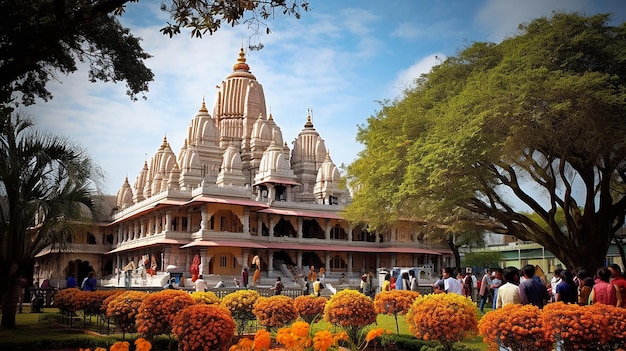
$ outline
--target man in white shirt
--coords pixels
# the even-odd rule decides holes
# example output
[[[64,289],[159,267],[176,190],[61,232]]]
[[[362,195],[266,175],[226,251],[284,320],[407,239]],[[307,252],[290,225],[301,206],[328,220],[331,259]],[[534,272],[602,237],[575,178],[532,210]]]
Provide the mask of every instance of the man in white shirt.
[[[455,293],[463,296],[463,288],[461,283],[457,279],[453,277],[453,270],[451,267],[447,267],[442,270],[444,282],[444,291],[447,293]]]
[[[499,287],[497,297],[496,308],[501,308],[509,304],[521,304],[521,300],[519,290],[519,270],[514,267],[506,267],[503,274],[506,283]]]
[[[195,291],[198,292],[202,292],[206,291],[207,287],[206,283],[203,279],[203,275],[199,275],[199,277],[195,282]]]

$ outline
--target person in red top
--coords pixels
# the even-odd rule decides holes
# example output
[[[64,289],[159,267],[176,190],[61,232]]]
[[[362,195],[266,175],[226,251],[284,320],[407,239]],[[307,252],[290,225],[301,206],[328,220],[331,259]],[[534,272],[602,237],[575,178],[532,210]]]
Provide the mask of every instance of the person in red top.
[[[622,274],[621,267],[617,264],[613,263],[608,266],[608,268],[611,274],[610,282],[615,285],[619,288],[622,299],[622,304],[626,303],[626,278]]]
[[[597,272],[598,281],[596,283],[593,287],[590,296],[590,300],[591,304],[599,303],[621,307],[622,303],[621,295],[617,286],[609,282],[609,280],[611,277],[611,273],[608,268],[602,266]]]

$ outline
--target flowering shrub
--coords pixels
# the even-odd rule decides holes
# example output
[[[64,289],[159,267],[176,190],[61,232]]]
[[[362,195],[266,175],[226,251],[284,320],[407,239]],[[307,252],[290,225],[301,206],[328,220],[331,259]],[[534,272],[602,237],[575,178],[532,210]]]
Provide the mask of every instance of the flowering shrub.
[[[135,323],[135,318],[142,301],[147,297],[148,293],[137,291],[127,291],[117,295],[108,303],[107,310],[107,316],[111,317],[119,328],[124,332],[136,332]]]
[[[541,316],[541,311],[538,307],[531,305],[526,305],[510,304],[498,309],[490,312],[483,316],[478,325],[479,333],[484,337],[484,341],[490,345],[492,350],[498,350],[500,346],[508,348],[512,351],[538,350],[552,350],[552,344],[546,335]]]
[[[406,316],[406,320],[409,325],[409,330],[419,338],[426,340],[438,340],[446,350],[450,350],[454,343],[477,333],[476,305],[469,299],[457,294],[429,294],[418,297],[413,304]]]
[[[293,303],[296,310],[301,318],[306,322],[310,324],[316,321],[322,317],[324,312],[324,308],[327,302],[326,298],[322,297],[317,297],[310,295],[303,295],[295,298]]]
[[[626,344],[626,314],[623,308],[619,308],[611,305],[601,304],[592,304],[584,308],[590,310],[595,319],[604,319],[609,322],[605,330],[607,342],[607,349],[612,350],[616,350],[623,349]]]
[[[70,288],[66,289],[63,289],[57,292],[54,297],[54,304],[58,307],[60,311],[67,313],[73,313],[79,310],[79,306],[74,302],[76,301],[75,296],[82,291],[77,288]]]
[[[137,338],[134,343],[135,347],[135,351],[149,351],[153,348],[150,342],[142,338]],[[110,351],[129,351],[130,343],[127,341],[120,341],[115,343],[110,347]],[[98,347],[93,351],[106,351],[105,348]],[[90,351],[89,347],[85,349],[81,348],[80,347],[79,351]]]
[[[356,290],[343,290],[333,295],[328,301],[324,309],[324,318],[327,322],[341,326],[346,332],[350,340],[354,345],[358,345],[362,331],[366,326],[376,322],[377,315],[372,300]]]
[[[253,312],[259,323],[270,330],[289,324],[298,318],[298,314],[294,306],[293,299],[287,296],[281,295],[277,295],[269,297],[260,297],[256,302],[253,309]]]
[[[189,293],[179,290],[168,289],[149,294],[142,302],[138,310],[136,317],[136,322],[137,332],[146,337],[150,337],[161,334],[170,334],[172,327],[172,322],[174,317],[177,312],[196,303]]]
[[[107,298],[115,293],[113,290],[98,290],[93,292],[89,291],[80,291],[75,295],[76,300],[76,304],[81,311],[82,309],[85,315],[97,315],[102,313],[101,307],[103,303]]]
[[[178,340],[179,346],[179,351],[194,351],[198,350],[209,351],[225,351],[229,349],[236,325],[229,311],[222,307],[217,305],[196,304],[185,308],[174,316],[172,328],[172,332]]]
[[[393,315],[395,319],[398,335],[399,333],[398,315],[405,315],[408,311],[416,298],[420,296],[419,292],[407,290],[393,290],[389,291],[384,291],[379,294],[377,294],[374,300],[375,313]]]
[[[107,313],[108,305],[116,296],[125,292],[125,290],[119,290],[115,289],[117,290],[109,290],[110,294],[109,296],[104,299],[100,307],[100,312],[106,315]]]
[[[192,300],[193,298],[196,303],[207,304],[219,304],[220,300],[215,293],[211,292],[204,292],[200,291],[198,292],[194,292],[191,294]]]
[[[237,331],[238,335],[242,335],[248,322],[255,319],[255,316],[253,312],[254,305],[260,296],[255,290],[239,290],[222,297],[221,305],[229,311],[237,323]]]
[[[609,336],[607,332],[609,321],[605,316],[595,316],[593,311],[598,311],[598,307],[586,306],[580,306],[576,304],[566,304],[562,302],[557,302],[546,305],[543,310],[542,315],[548,336],[550,337],[551,341],[561,344],[563,350],[600,350],[602,345],[606,345],[609,340]]]
[[[309,323],[300,321],[296,321],[289,327],[280,328],[276,335],[276,342],[282,344],[284,350],[295,351],[319,351],[338,350],[340,342],[348,340],[348,336],[345,331],[333,333],[327,330],[321,330],[312,335]],[[249,351],[268,350],[271,344],[270,333],[264,330],[258,330],[253,340],[245,338],[240,339],[238,344],[232,346],[228,351]],[[381,328],[370,330],[363,342],[352,350],[364,350],[367,346],[367,344],[388,331]]]

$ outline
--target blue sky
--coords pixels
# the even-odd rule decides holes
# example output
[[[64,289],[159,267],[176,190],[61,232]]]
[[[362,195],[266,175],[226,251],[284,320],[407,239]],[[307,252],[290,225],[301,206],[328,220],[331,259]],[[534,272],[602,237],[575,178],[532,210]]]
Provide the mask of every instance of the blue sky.
[[[605,1],[579,0],[559,1],[537,0],[514,1],[510,0],[456,1],[389,0],[385,2],[365,0],[311,0],[311,9],[300,18],[279,16],[269,22],[272,33],[258,37],[265,47],[259,51],[247,51],[247,63],[264,88],[267,105],[290,147],[305,123],[308,109],[312,109],[313,124],[324,140],[337,166],[353,162],[362,146],[355,142],[356,129],[379,110],[379,101],[396,98],[419,75],[426,72],[441,59],[453,55],[473,42],[482,41],[499,42],[505,37],[515,35],[518,25],[541,16],[548,16],[554,11],[577,11],[585,14],[612,13],[614,24],[626,22],[626,7],[621,0]],[[190,121],[196,114],[204,97],[211,114],[217,85],[231,72],[242,43],[246,46],[252,31],[244,25],[233,28],[225,26],[212,36],[196,39],[185,33],[171,39],[158,31],[168,20],[167,14],[160,11],[160,0],[142,0],[138,3],[129,3],[122,22],[141,38],[144,49],[153,56],[147,63],[156,75],[144,100],[133,102],[126,96],[124,84],[89,83],[85,65],[69,76],[60,75],[48,86],[55,98],[23,109],[40,129],[67,137],[84,147],[106,174],[102,192],[115,195],[127,175],[132,185],[145,160],[150,160],[166,135],[174,152],[178,155]]]

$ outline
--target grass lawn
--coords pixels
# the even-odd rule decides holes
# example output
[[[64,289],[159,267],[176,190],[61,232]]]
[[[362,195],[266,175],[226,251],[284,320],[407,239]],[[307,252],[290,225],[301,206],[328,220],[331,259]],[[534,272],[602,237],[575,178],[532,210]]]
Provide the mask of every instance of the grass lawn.
[[[40,341],[38,350],[53,350],[55,346],[71,340],[78,340],[80,344],[93,349],[98,345],[109,345],[114,342],[122,339],[122,334],[101,335],[93,333],[84,333],[82,329],[82,317],[75,317],[72,329],[57,323],[60,316],[57,309],[51,308],[46,308],[43,313],[22,313],[16,315],[17,328],[10,330],[0,329],[0,349],[7,350],[21,350],[19,345],[27,343],[31,344],[35,341]],[[394,316],[379,315],[377,319],[377,327],[389,329],[392,333],[396,333],[396,322]],[[482,341],[482,337],[478,336],[463,342],[464,344],[480,350],[487,350],[487,345]],[[410,335],[408,325],[405,321],[403,316],[398,316],[398,325],[400,334]],[[313,330],[331,327],[326,323],[320,322],[313,326]],[[131,339],[136,336],[127,334],[126,338]]]

